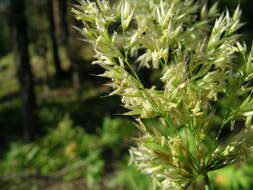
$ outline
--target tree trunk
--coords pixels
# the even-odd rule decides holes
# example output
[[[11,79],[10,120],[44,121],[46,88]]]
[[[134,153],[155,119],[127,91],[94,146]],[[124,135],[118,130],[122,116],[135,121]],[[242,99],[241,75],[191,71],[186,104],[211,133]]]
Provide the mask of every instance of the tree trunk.
[[[56,35],[56,27],[54,15],[54,0],[48,0],[48,16],[50,23],[50,34],[52,45],[53,51],[54,65],[55,63],[56,76],[60,78],[62,78],[64,74],[63,69],[62,69],[60,60],[58,50],[58,45]]]
[[[63,43],[67,45],[69,36],[68,19],[67,20],[68,8],[68,4],[67,0],[59,0],[59,12],[61,29],[62,33]]]
[[[19,83],[22,102],[23,127],[23,133],[25,141],[30,141],[34,139],[36,134],[36,123],[37,119],[36,108],[36,99],[34,91],[34,87],[33,76],[30,63],[30,59],[28,50],[28,46],[29,42],[28,43],[27,28],[27,24],[25,14],[25,0],[11,0],[10,13],[10,18],[15,50],[15,55],[17,71],[17,75]]]

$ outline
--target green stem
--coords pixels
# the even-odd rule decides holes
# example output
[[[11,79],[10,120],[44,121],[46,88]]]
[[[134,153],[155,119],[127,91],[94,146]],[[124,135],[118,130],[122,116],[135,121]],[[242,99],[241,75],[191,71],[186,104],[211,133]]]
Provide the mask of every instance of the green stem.
[[[204,175],[205,186],[205,190],[211,190],[211,186],[209,178],[207,174]]]

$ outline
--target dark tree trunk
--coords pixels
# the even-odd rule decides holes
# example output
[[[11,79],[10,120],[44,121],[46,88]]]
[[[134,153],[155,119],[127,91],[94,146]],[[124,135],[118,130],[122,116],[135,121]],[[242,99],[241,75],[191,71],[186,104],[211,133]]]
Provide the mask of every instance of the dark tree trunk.
[[[63,69],[62,69],[60,60],[58,50],[58,45],[56,35],[56,27],[54,15],[54,0],[49,0],[47,1],[48,5],[48,16],[50,23],[50,35],[52,44],[53,52],[54,62],[55,66],[56,74],[57,77],[62,78],[64,74]]]
[[[67,17],[68,11],[68,0],[59,0],[59,7],[60,19],[61,29],[62,33],[63,43],[67,45],[69,36],[68,21]]]
[[[25,0],[11,0],[10,13],[10,20],[14,43],[15,50],[15,54],[17,70],[17,75],[20,87],[20,91],[22,100],[22,104],[23,126],[23,133],[25,141],[30,141],[34,139],[36,134],[36,123],[37,119],[36,108],[36,99],[35,95],[34,90],[33,76],[30,63],[30,59],[28,50],[28,46],[27,25],[25,14]]]

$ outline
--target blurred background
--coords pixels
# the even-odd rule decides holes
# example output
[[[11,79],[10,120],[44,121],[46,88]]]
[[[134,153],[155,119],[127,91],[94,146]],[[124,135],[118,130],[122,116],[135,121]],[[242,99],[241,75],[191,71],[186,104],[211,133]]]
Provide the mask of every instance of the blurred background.
[[[129,158],[128,153],[128,147],[132,145],[132,138],[138,133],[129,119],[119,114],[125,112],[120,105],[120,99],[116,97],[108,97],[104,98],[109,91],[105,79],[93,76],[102,72],[100,68],[91,64],[94,54],[92,48],[82,40],[82,38],[72,26],[79,26],[71,14],[71,8],[78,0],[0,0],[0,127],[0,189],[7,190],[38,190],[42,189],[91,190],[154,190],[149,178],[143,175],[133,167],[128,165]],[[249,156],[245,164],[238,164],[213,173],[212,176],[216,189],[247,190],[253,189],[253,156]],[[246,24],[240,31],[244,33],[243,40],[250,44],[253,38],[253,2],[249,0],[240,0],[243,13],[242,19]],[[238,4],[239,0],[219,0],[220,11],[226,8],[233,11]]]

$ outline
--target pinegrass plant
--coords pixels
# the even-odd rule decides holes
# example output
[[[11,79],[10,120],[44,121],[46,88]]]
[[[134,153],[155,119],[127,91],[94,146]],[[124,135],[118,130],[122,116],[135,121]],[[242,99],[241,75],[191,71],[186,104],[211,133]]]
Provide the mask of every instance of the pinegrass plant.
[[[253,69],[253,49],[247,48],[246,44],[239,40],[238,30],[243,24],[239,21],[241,13],[239,6],[231,15],[228,10],[220,14],[217,9],[217,4],[210,6],[191,0],[116,0],[112,1],[100,0],[95,1],[82,0],[73,9],[76,19],[82,23],[82,27],[78,29],[89,43],[93,45],[96,60],[92,63],[102,66],[106,71],[99,76],[110,78],[110,85],[113,90],[109,95],[119,95],[124,107],[129,110],[125,115],[133,116],[141,133],[140,137],[136,138],[136,147],[130,148],[131,161],[144,173],[150,175],[156,185],[166,190],[180,190],[190,188],[199,176],[203,176],[205,181],[205,189],[211,189],[208,177],[208,172],[219,169],[236,162],[242,160],[253,144],[253,127],[252,123],[253,107],[252,89]],[[147,79],[141,79],[142,68],[149,69],[155,77],[151,86],[145,85]],[[155,121],[160,124],[154,126],[151,121]],[[224,102],[229,105],[224,107]]]

